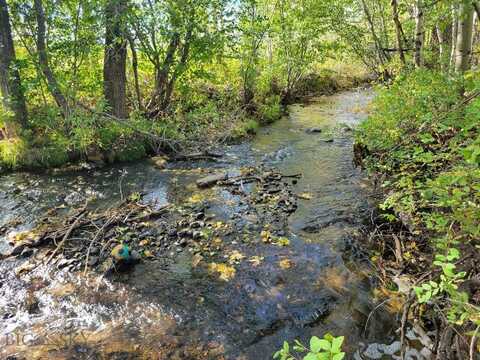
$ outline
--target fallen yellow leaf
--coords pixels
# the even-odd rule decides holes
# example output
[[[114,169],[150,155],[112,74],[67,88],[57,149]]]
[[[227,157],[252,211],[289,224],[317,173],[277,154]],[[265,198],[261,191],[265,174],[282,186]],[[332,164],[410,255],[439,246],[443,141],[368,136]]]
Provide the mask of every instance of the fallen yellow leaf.
[[[208,268],[211,273],[216,273],[218,274],[220,279],[225,281],[229,281],[230,280],[234,277],[236,272],[235,268],[232,267],[222,263],[213,263],[215,262],[208,264]]]

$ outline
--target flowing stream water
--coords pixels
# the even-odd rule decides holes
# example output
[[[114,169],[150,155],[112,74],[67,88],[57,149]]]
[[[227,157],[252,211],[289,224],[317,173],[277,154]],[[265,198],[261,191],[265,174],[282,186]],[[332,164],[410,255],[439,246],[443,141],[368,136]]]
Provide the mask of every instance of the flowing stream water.
[[[189,251],[175,250],[167,258],[141,262],[130,271],[113,279],[91,274],[87,277],[65,271],[53,271],[47,266],[40,266],[21,275],[15,272],[24,260],[12,258],[0,262],[0,357],[15,359],[135,359],[138,353],[151,354],[151,359],[269,359],[285,340],[299,339],[307,344],[312,335],[320,336],[327,332],[345,336],[345,350],[350,358],[390,358],[388,346],[368,352],[367,348],[373,344],[391,344],[394,340],[394,314],[384,310],[374,311],[373,280],[352,239],[371,212],[364,176],[352,163],[352,128],[366,116],[367,105],[374,95],[371,90],[362,89],[314,99],[307,105],[292,105],[288,117],[261,129],[255,138],[242,144],[227,146],[222,160],[214,163],[202,161],[174,163],[165,170],[158,170],[146,161],[81,172],[40,175],[17,173],[0,177],[0,225],[18,219],[17,231],[31,228],[39,216],[55,206],[68,208],[82,205],[87,197],[95,196],[97,207],[112,205],[124,194],[141,190],[145,201],[154,201],[157,205],[181,203],[200,195],[209,202],[209,213],[221,221],[243,222],[246,217],[236,196],[221,186],[206,190],[197,190],[194,182],[206,172],[223,170],[235,175],[242,167],[266,165],[287,174],[301,173],[302,177],[293,185],[296,192],[305,194],[289,219],[289,246],[281,247],[255,243],[242,246],[244,257],[262,259],[255,263],[243,260],[236,267],[235,276],[228,281],[222,281],[196,269]],[[28,302],[32,295],[37,299],[33,311]],[[4,238],[0,243],[0,251],[6,251],[8,247]]]

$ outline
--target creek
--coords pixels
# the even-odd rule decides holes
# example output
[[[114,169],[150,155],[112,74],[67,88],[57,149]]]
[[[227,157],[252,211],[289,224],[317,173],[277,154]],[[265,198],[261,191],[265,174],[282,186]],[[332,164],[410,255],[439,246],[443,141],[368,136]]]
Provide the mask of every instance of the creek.
[[[58,270],[48,265],[38,266],[18,276],[14,271],[26,260],[16,257],[0,261],[0,357],[14,356],[18,359],[84,359],[91,358],[132,359],[143,354],[162,359],[269,359],[285,340],[299,339],[306,344],[312,335],[320,336],[327,332],[345,336],[345,348],[348,358],[389,358],[387,346],[381,348],[385,357],[368,356],[365,350],[373,344],[391,344],[395,338],[395,313],[386,307],[372,312],[378,301],[374,296],[375,279],[355,238],[370,215],[369,192],[365,176],[352,162],[353,128],[366,116],[367,105],[374,95],[372,90],[361,89],[313,99],[306,105],[291,105],[288,116],[273,124],[262,128],[252,140],[222,148],[223,157],[217,161],[187,161],[171,163],[165,170],[159,170],[147,161],[69,173],[40,174],[20,173],[5,175],[0,178],[0,225],[15,222],[17,231],[32,229],[39,216],[54,207],[66,213],[70,208],[80,207],[87,198],[95,198],[96,208],[108,208],[126,194],[142,192],[144,202],[154,202],[158,207],[167,204],[203,203],[206,207],[207,215],[219,224],[230,224],[232,230],[221,250],[212,255],[216,263],[227,262],[233,251],[237,254],[232,266],[236,270],[226,279],[218,278],[194,264],[194,254],[186,249],[173,244],[164,257],[144,260],[128,272],[111,277]],[[288,239],[287,247],[261,242],[261,233],[269,225],[255,219],[237,194],[222,186],[201,190],[195,186],[195,181],[206,174],[224,171],[232,175],[239,174],[244,167],[271,167],[284,174],[303,174],[298,181],[288,180],[298,197],[297,210],[290,215],[283,236]],[[8,251],[7,234],[0,241],[0,251]]]

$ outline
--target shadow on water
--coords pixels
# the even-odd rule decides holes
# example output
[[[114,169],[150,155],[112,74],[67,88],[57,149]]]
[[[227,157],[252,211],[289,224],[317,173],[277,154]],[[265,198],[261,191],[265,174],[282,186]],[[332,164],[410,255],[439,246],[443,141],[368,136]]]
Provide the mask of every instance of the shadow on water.
[[[248,236],[237,232],[250,229],[248,237],[259,240],[261,228],[244,226],[247,218],[240,198],[221,187],[200,191],[202,198],[208,202],[210,216],[232,224],[232,235],[224,239],[229,249],[238,249],[247,259],[236,264],[234,276],[228,281],[222,281],[192,264],[192,255],[188,250],[175,249],[165,258],[142,262],[131,271],[112,280],[93,275],[87,277],[40,267],[18,276],[13,272],[23,260],[19,259],[4,260],[0,265],[0,304],[2,355],[18,353],[25,358],[125,358],[134,353],[151,354],[151,358],[183,358],[269,359],[285,340],[299,339],[305,342],[313,335],[321,335],[328,331],[346,337],[346,351],[350,355],[374,342],[390,343],[394,338],[392,331],[393,316],[384,310],[371,313],[375,302],[368,270],[362,263],[346,256],[349,240],[370,213],[361,173],[352,164],[352,129],[366,114],[365,108],[374,94],[369,90],[358,90],[316,99],[308,105],[293,105],[289,116],[265,128],[250,142],[227,147],[224,159],[217,163],[191,162],[179,163],[166,170],[157,170],[147,162],[69,174],[42,175],[20,174],[7,175],[0,179],[0,225],[19,219],[18,230],[31,228],[39,215],[55,206],[67,209],[83,204],[87,198],[96,198],[95,207],[105,207],[119,201],[120,197],[135,191],[145,193],[145,199],[161,205],[167,203],[182,203],[200,192],[194,186],[195,180],[214,167],[236,174],[242,167],[262,164],[279,169],[284,174],[303,174],[294,185],[295,193],[301,194],[297,211],[289,217],[288,237],[291,245],[283,247],[268,245],[256,240],[242,242],[239,238]],[[22,342],[17,334],[26,335]],[[3,240],[0,250],[7,248]]]

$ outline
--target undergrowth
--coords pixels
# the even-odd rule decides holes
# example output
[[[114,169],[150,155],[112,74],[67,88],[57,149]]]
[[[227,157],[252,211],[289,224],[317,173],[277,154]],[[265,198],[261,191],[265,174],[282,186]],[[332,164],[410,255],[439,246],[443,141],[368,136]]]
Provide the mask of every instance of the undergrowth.
[[[420,256],[412,256],[399,270],[407,273],[408,264],[423,261],[424,272],[415,274],[412,291],[416,296],[417,316],[423,319],[435,319],[446,327],[455,329],[464,342],[480,324],[480,281],[478,268],[480,256],[480,75],[471,73],[464,78],[454,78],[428,70],[421,70],[399,77],[392,85],[379,90],[370,116],[360,127],[357,133],[357,142],[363,150],[365,167],[381,182],[385,200],[381,205],[386,221],[403,223],[410,232],[410,244],[401,243],[401,247],[419,249],[419,244],[428,243]]]

